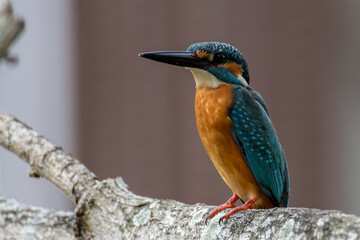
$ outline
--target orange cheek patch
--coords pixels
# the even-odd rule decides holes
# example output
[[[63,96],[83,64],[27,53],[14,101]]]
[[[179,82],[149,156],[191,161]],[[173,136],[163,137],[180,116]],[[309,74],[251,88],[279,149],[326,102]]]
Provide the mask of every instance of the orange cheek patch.
[[[210,54],[203,50],[199,51],[201,50],[197,50],[196,53],[197,57],[200,58],[205,58],[209,59],[210,58]]]
[[[219,65],[219,67],[223,67],[226,68],[237,78],[241,75],[243,71],[242,66],[243,65],[240,65],[234,62],[230,62],[232,63],[226,63],[222,65]]]

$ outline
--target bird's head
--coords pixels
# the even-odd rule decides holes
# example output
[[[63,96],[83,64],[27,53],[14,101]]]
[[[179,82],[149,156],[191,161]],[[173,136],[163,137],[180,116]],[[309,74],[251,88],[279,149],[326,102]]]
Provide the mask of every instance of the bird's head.
[[[191,44],[187,50],[188,51],[167,51],[147,52],[139,54],[139,56],[166,63],[186,67],[193,73],[196,83],[196,87],[200,87],[204,86],[209,87],[216,88],[222,83],[237,84],[247,86],[249,83],[249,76],[247,64],[241,53],[234,47],[226,43],[212,42],[204,42],[200,43]]]

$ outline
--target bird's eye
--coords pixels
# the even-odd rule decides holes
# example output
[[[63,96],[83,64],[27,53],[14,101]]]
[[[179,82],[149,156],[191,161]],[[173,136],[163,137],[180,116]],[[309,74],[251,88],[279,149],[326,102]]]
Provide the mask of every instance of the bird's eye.
[[[222,64],[226,62],[227,60],[227,56],[226,58],[225,54],[221,53],[216,53],[215,55],[214,53],[213,62],[217,64]]]

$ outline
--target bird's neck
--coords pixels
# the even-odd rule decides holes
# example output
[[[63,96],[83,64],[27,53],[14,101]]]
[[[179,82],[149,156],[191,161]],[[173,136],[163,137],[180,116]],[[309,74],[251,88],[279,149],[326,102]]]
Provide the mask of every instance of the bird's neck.
[[[246,81],[242,76],[240,73],[237,77],[236,77],[232,75],[229,73],[227,74],[230,74],[232,78],[232,81],[226,82],[227,81],[222,81],[218,78],[212,74],[204,70],[193,68],[188,68],[192,73],[195,80],[196,86],[196,88],[204,87],[209,88],[215,89],[224,84],[240,84],[244,86],[248,86],[247,82]],[[238,83],[237,79],[238,80],[240,81]]]
[[[212,88],[214,89],[219,87],[220,85],[225,84],[225,83],[221,81],[213,75],[210,73],[204,70],[193,68],[189,68],[189,69],[192,73],[195,80],[196,86],[196,88],[200,88],[203,87],[208,88]]]

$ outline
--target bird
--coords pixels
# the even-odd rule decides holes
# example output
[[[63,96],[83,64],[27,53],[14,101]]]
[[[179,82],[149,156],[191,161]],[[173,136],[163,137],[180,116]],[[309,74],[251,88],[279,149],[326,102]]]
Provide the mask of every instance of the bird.
[[[202,142],[209,156],[222,178],[233,193],[232,197],[225,203],[212,210],[205,222],[212,218],[221,210],[231,208],[228,212],[219,219],[219,223],[236,212],[248,209],[264,209],[288,206],[290,187],[288,169],[285,155],[272,122],[265,102],[261,95],[249,86],[250,80],[247,62],[240,51],[230,44],[219,42],[201,42],[191,44],[186,51],[157,51],[140,53],[139,56],[152,60],[183,67],[190,70],[195,80],[196,91],[195,96],[195,112],[197,128]],[[241,199],[242,205],[236,207],[235,202]]]

